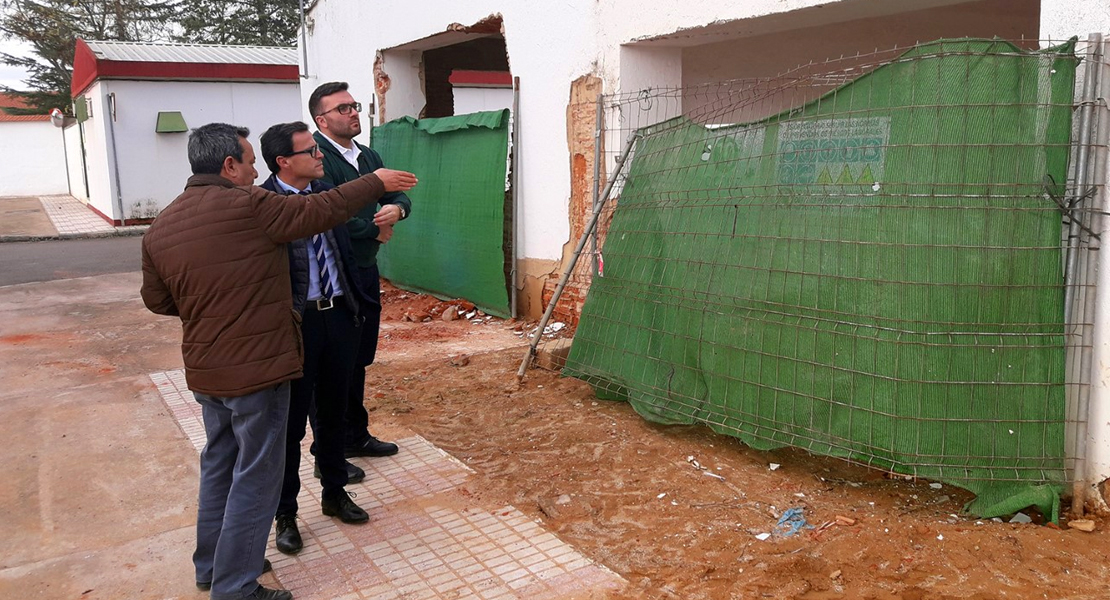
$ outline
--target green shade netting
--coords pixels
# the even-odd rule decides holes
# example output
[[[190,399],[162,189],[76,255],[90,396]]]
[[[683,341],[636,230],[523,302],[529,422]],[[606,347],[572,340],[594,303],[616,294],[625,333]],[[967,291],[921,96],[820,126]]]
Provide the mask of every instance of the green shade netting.
[[[760,449],[791,446],[960,486],[978,495],[967,510],[985,516],[1033,503],[1055,520],[1064,468],[1064,340],[1060,213],[1044,195],[1045,180],[1066,181],[1075,67],[1074,43],[1034,53],[997,40],[945,40],[923,45],[804,106],[757,123],[706,127],[681,118],[639,130],[626,181],[604,244],[604,276],[593,279],[564,373],[590,381],[602,397],[628,400],[643,417],[659,423],[702,423]]]
[[[508,143],[508,110],[503,110],[433,119],[400,118],[373,129],[372,147],[387,160],[389,167],[414,172],[419,180],[418,186],[406,193],[413,202],[412,215],[400,226],[396,227],[392,239],[380,249],[378,261],[382,275],[398,286],[449,298],[465,298],[488,313],[503,317],[509,317],[509,301],[506,281],[504,235],[506,225],[504,212]]]

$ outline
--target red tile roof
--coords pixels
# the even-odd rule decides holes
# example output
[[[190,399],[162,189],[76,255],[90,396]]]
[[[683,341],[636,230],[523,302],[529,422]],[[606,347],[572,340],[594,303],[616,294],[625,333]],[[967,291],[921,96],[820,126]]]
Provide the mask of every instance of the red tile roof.
[[[0,111],[0,122],[29,122],[50,121],[50,115],[11,115]]]
[[[0,93],[0,122],[24,122],[49,121],[51,117],[47,114],[35,115],[12,115],[3,110],[5,108],[24,108],[29,107],[27,103],[20,95]]]
[[[0,108],[26,108],[28,104],[21,95],[15,94],[0,93]]]

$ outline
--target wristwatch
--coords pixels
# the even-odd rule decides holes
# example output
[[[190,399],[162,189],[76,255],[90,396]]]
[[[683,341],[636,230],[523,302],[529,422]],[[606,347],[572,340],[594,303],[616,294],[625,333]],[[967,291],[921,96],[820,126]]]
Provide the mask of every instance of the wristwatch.
[[[406,218],[407,214],[407,213],[404,207],[398,204],[399,205],[397,205],[400,210],[400,219],[402,220]]]

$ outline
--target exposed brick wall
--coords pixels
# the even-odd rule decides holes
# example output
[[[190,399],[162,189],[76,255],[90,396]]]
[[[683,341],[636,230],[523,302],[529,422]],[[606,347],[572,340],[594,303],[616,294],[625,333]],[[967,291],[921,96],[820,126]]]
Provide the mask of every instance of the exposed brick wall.
[[[597,113],[597,100],[602,90],[602,81],[593,75],[585,75],[572,82],[567,112],[567,129],[568,143],[571,159],[571,194],[569,206],[570,242],[572,247],[576,245],[585,231],[593,212],[594,166],[596,149]],[[553,319],[572,325],[577,325],[588,290],[593,269],[593,257],[587,244],[553,313]],[[545,282],[543,293],[543,303],[548,306],[562,273],[554,273]]]

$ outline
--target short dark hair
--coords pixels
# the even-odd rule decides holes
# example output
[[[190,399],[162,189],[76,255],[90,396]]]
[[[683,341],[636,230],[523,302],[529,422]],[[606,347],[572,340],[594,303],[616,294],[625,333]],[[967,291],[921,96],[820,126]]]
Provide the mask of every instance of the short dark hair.
[[[307,132],[310,128],[303,122],[297,121],[288,123],[280,123],[272,126],[264,132],[260,138],[260,149],[265,162],[271,173],[277,174],[280,169],[276,162],[277,157],[290,155],[293,151],[292,135],[298,132]]]
[[[329,82],[319,86],[314,90],[310,96],[308,106],[310,115],[314,118],[319,115],[319,108],[322,98],[336,93],[348,90],[349,86],[347,82]]]
[[[221,174],[224,161],[229,156],[240,162],[243,156],[240,138],[246,138],[249,134],[249,129],[224,123],[211,123],[192,130],[189,137],[187,151],[189,161],[194,174]]]

